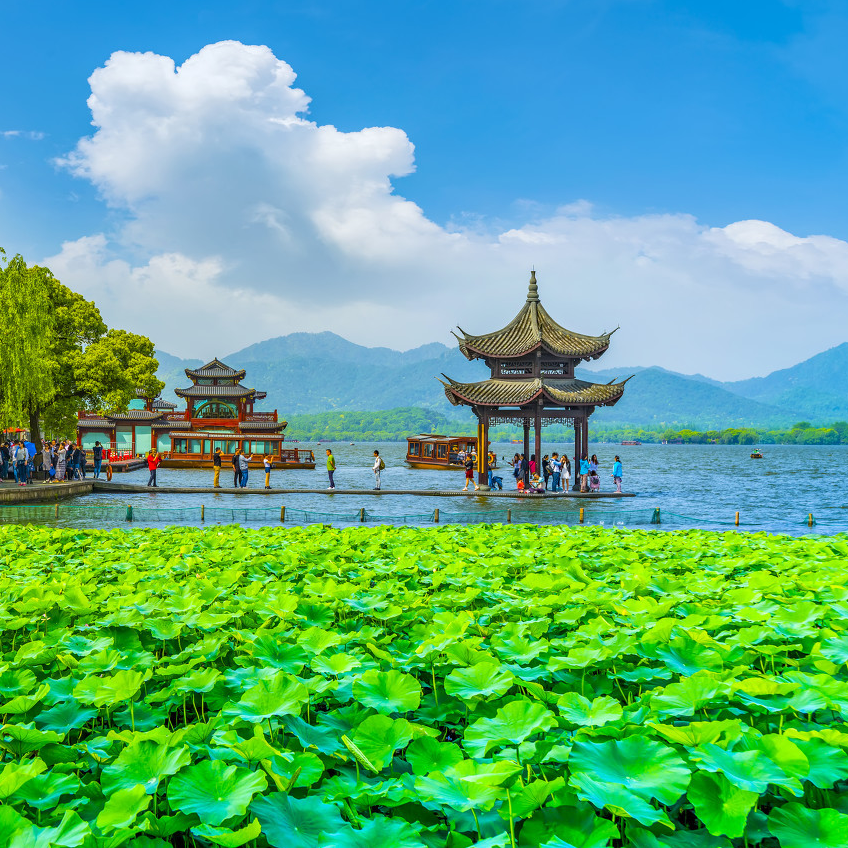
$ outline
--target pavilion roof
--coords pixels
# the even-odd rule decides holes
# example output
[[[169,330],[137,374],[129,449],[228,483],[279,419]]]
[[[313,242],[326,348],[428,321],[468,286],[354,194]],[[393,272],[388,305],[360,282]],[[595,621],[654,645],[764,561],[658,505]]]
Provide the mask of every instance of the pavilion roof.
[[[183,389],[175,389],[175,394],[180,397],[187,398],[202,398],[221,397],[228,398],[257,397],[264,396],[264,393],[257,393],[255,389],[249,388],[239,385],[215,385],[209,386],[193,385]]]
[[[154,410],[171,410],[176,409],[176,404],[165,400],[160,397],[153,401],[152,406]]]
[[[243,434],[247,434],[252,432],[273,431],[277,430],[282,431],[287,425],[286,421],[275,422],[271,421],[243,421],[239,423],[239,431]]]
[[[245,370],[235,370],[216,358],[197,369],[185,369],[186,374],[190,379],[209,378],[229,378],[237,380],[243,379],[246,373]]]
[[[574,405],[597,406],[611,406],[619,400],[623,393],[627,380],[605,384],[597,384],[577,379],[556,379],[538,378],[516,379],[492,379],[471,383],[461,383],[446,377],[447,383],[442,380],[447,398],[453,405],[500,406],[522,406],[542,398],[551,405],[568,406]]]
[[[606,351],[613,331],[596,336],[583,335],[564,328],[551,317],[540,303],[534,270],[530,278],[527,300],[512,322],[502,329],[494,332],[480,335],[472,335],[459,328],[463,336],[457,336],[460,350],[467,359],[484,358],[511,358],[523,356],[542,348],[557,356],[591,359],[597,358]]]

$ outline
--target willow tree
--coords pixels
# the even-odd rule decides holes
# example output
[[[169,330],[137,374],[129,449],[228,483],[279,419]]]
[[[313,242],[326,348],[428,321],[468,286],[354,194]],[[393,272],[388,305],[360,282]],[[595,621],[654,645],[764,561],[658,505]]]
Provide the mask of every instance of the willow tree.
[[[76,412],[81,409],[104,412],[123,411],[139,392],[154,398],[165,385],[156,378],[158,363],[154,356],[154,343],[146,337],[122,330],[108,328],[95,304],[59,282],[48,269],[34,266],[28,268],[20,256],[15,256],[1,271],[0,295],[10,320],[0,336],[0,386],[4,414],[17,415],[28,424],[33,439],[39,448],[42,423],[52,435],[71,435],[75,430]],[[13,345],[7,355],[6,338]],[[7,295],[14,298],[14,307],[6,300]]]
[[[32,436],[40,447],[40,436],[38,428],[32,429],[33,417],[51,401],[55,394],[53,357],[50,348],[50,340],[53,334],[55,318],[50,306],[49,270],[38,267],[28,268],[22,257],[18,254],[6,263],[4,250],[0,247],[0,303],[3,308],[4,320],[0,322],[0,414],[4,429],[25,424],[29,426]]]

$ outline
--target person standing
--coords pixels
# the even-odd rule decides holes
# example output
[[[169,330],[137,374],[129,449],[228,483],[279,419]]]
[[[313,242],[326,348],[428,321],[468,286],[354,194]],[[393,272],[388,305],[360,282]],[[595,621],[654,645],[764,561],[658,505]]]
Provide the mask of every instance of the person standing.
[[[161,458],[158,452],[152,450],[148,452],[147,462],[150,474],[147,486],[158,487],[157,482],[157,470],[161,462]]]
[[[529,472],[532,480],[533,476],[537,476],[537,466],[536,457],[534,453],[530,459],[529,468]]]
[[[580,492],[588,492],[588,477],[590,468],[588,456],[585,452],[580,461],[580,467],[579,471],[580,475]]]
[[[6,482],[8,478],[11,455],[9,444],[8,442],[3,442],[0,446],[0,481]]]
[[[93,475],[95,479],[98,479],[101,471],[103,452],[103,448],[100,441],[96,441],[92,450],[94,470]]]
[[[64,445],[60,441],[57,451],[57,459],[55,480],[62,482],[65,478],[67,463],[67,453]]]
[[[49,484],[52,480],[53,470],[50,446],[48,442],[44,442],[42,449],[42,468],[45,478],[43,482]]]
[[[27,478],[27,467],[29,459],[29,455],[26,448],[20,441],[17,448],[15,456],[16,464],[16,472],[19,486],[25,486]]]
[[[213,466],[213,488],[220,488],[221,459],[222,452],[220,447],[215,449],[212,456]]]
[[[474,481],[474,470],[475,462],[471,455],[467,455],[464,465],[465,467],[465,485],[462,491],[467,491],[469,482],[473,483],[475,491],[480,489],[476,481]]]
[[[374,450],[374,460],[373,469],[375,476],[375,483],[374,490],[381,490],[381,471],[385,469],[385,464],[379,454],[379,450]]]
[[[252,456],[246,456],[242,450],[239,454],[238,463],[240,477],[239,482],[240,488],[247,488],[249,470],[249,462],[252,458]]]
[[[86,465],[87,459],[85,450],[79,445],[76,450],[77,462],[78,468],[82,479],[86,479]]]
[[[556,492],[560,490],[561,468],[561,461],[559,458],[558,452],[553,452],[550,463],[552,474],[552,480],[551,491]]]
[[[334,473],[336,469],[336,461],[331,449],[327,449],[326,452],[327,458],[326,462],[329,481],[330,484],[327,490],[335,490],[334,479]]]
[[[621,494],[622,491],[622,483],[623,469],[622,464],[618,455],[615,455],[612,473],[613,480],[616,486],[616,491]]]
[[[570,483],[571,469],[570,462],[567,456],[563,455],[560,459],[561,465],[561,478],[564,482],[562,488],[566,492],[570,491]]]
[[[514,453],[513,464],[513,475],[517,486],[519,479],[521,475],[521,463],[520,458],[518,453]]]
[[[270,491],[271,487],[270,482],[270,477],[272,466],[272,455],[266,455],[264,458],[265,484],[265,489]]]
[[[542,457],[542,471],[544,482],[544,487],[547,491],[550,477],[551,477],[552,473],[549,456],[547,454]]]
[[[241,448],[237,448],[232,458],[233,472],[234,475],[233,480],[233,487],[237,488],[240,481],[240,474],[239,457],[241,454]]]

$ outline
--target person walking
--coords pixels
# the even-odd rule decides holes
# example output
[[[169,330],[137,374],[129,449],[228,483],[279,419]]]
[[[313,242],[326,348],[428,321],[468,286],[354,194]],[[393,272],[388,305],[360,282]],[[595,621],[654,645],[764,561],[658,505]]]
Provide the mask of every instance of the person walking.
[[[252,456],[246,456],[243,451],[240,451],[238,457],[239,479],[239,488],[247,488],[249,470],[249,462],[252,458]]]
[[[222,455],[221,447],[215,449],[212,456],[213,466],[213,488],[220,488],[221,459]]]
[[[54,479],[60,482],[64,481],[66,473],[67,463],[67,453],[64,445],[61,442],[58,446],[57,455],[56,474]]]
[[[42,449],[42,468],[45,478],[43,482],[47,484],[52,482],[53,473],[52,457],[49,443],[44,441]]]
[[[8,478],[11,455],[9,444],[8,442],[3,442],[0,446],[0,482],[6,482]]]
[[[381,490],[381,471],[385,469],[385,464],[383,460],[380,456],[378,450],[374,450],[374,460],[373,469],[375,477],[375,483],[374,490]]]
[[[150,474],[147,486],[158,487],[157,482],[157,470],[161,462],[161,458],[158,451],[148,451],[147,462]]]
[[[330,485],[328,486],[328,490],[335,490],[334,477],[334,473],[336,469],[336,461],[331,449],[327,449],[326,452],[327,457],[326,462],[327,471]]]
[[[98,479],[100,475],[102,465],[103,449],[102,445],[100,441],[96,441],[92,451],[94,468],[93,473],[94,478]]]
[[[621,493],[622,491],[622,483],[623,469],[622,464],[618,455],[615,455],[612,472],[612,476],[616,487],[616,492]]]
[[[580,461],[580,466],[579,470],[580,476],[580,492],[588,492],[588,477],[590,468],[588,456],[585,452]]]
[[[471,455],[467,455],[464,465],[465,467],[465,485],[462,491],[467,491],[469,482],[473,483],[475,491],[479,490],[479,486],[474,479],[474,470],[475,462]]]
[[[273,455],[266,455],[264,458],[265,486],[266,491],[271,489],[270,480],[270,476],[272,467],[272,463]]]

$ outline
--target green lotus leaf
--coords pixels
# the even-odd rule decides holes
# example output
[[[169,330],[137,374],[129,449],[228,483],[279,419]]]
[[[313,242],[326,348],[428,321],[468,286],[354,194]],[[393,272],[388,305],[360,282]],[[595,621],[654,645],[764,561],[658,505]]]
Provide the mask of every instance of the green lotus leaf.
[[[0,693],[5,697],[28,694],[36,686],[37,678],[33,672],[25,668],[19,669],[7,669],[0,673]]]
[[[606,696],[596,698],[592,701],[576,693],[566,693],[558,698],[558,707],[561,715],[573,725],[597,727],[619,720],[623,714],[623,710],[620,704],[613,698]]]
[[[515,818],[527,818],[533,811],[542,807],[552,795],[565,787],[565,780],[562,776],[550,781],[542,779],[532,781],[521,787],[514,787],[511,793],[510,803],[506,809],[501,808],[501,817],[508,817],[510,809]]]
[[[297,643],[309,653],[313,655],[319,655],[330,648],[339,644],[342,640],[339,634],[317,627],[311,627],[300,634],[297,638]]]
[[[176,773],[191,762],[188,750],[184,748],[172,748],[151,740],[142,740],[123,749],[116,759],[103,769],[101,779],[103,792],[108,795],[120,790],[129,789],[140,784],[149,795],[155,793],[161,780]]]
[[[737,738],[741,731],[741,722],[737,720],[721,720],[723,721],[693,722],[683,725],[676,725],[660,724],[652,722],[648,725],[662,735],[667,741],[689,747],[694,747],[701,744],[717,742],[723,736],[727,739]]]
[[[281,792],[258,798],[251,806],[251,811],[259,820],[264,834],[271,848],[317,848],[333,838],[346,827],[336,806],[322,801],[313,795],[299,800]]]
[[[223,711],[225,716],[240,718],[253,723],[260,722],[273,716],[298,715],[308,699],[307,689],[300,681],[282,672],[278,672],[269,678],[261,680],[247,690],[237,703],[227,705]]]
[[[629,737],[624,739],[600,743],[577,741],[572,749],[569,765],[573,779],[585,775],[600,783],[619,784],[645,799],[656,798],[663,804],[670,805],[677,801],[686,790],[690,777],[690,769],[672,748],[642,737]]]
[[[484,756],[491,748],[511,744],[518,744],[537,734],[549,730],[556,725],[556,718],[552,712],[537,702],[522,700],[516,700],[497,710],[496,715],[492,718],[481,718],[467,728],[464,735],[463,745],[476,756]]]
[[[353,682],[353,696],[358,702],[379,712],[385,714],[415,710],[419,707],[422,691],[419,682],[412,676],[393,669],[386,672],[373,669],[363,673]]]
[[[236,831],[227,828],[204,825],[191,829],[193,833],[210,842],[223,848],[240,848],[252,840],[257,839],[261,832],[261,826],[259,820],[254,818],[248,825]]]
[[[253,736],[245,741],[234,732],[216,734],[215,742],[228,747],[239,758],[249,763],[257,763],[264,759],[278,755],[279,751],[268,743],[260,724],[255,724]]]
[[[233,765],[229,766],[218,760],[205,760],[186,768],[172,778],[168,786],[167,797],[172,808],[187,814],[195,813],[200,819],[202,824],[217,826],[234,815],[243,815],[255,794],[267,788],[267,781],[264,774],[247,770]]]
[[[76,812],[70,810],[64,812],[63,816],[58,825],[42,828],[34,826],[29,829],[19,832],[11,842],[8,848],[76,848],[91,839],[93,833],[88,823],[82,820]]]
[[[78,634],[75,634],[64,637],[59,644],[66,651],[77,656],[86,656],[93,653],[105,650],[113,646],[113,639],[107,636],[102,636],[90,639]]]
[[[820,652],[824,657],[837,664],[841,665],[848,662],[848,633],[843,633],[842,635],[823,641],[820,647]]]
[[[200,693],[205,693],[210,691],[215,685],[217,681],[221,676],[221,672],[213,668],[207,668],[203,669],[195,669],[191,673],[180,678],[175,683],[175,687],[177,691],[188,691]]]
[[[340,741],[340,733],[351,730],[349,725],[339,732],[331,729],[316,727],[305,722],[302,718],[295,716],[287,716],[283,718],[283,723],[287,731],[294,736],[305,750],[313,748],[323,754],[332,755],[340,752],[345,748]]]
[[[168,839],[177,834],[181,834],[189,831],[196,822],[195,816],[179,813],[168,816],[155,816],[150,810],[142,814],[136,824],[137,829],[153,837]]]
[[[122,658],[122,654],[118,651],[114,649],[109,649],[88,655],[78,662],[76,666],[77,670],[77,674],[102,674],[117,668]]]
[[[288,644],[269,634],[262,634],[254,640],[249,648],[254,658],[265,666],[280,670],[290,674],[299,674],[308,659],[308,655],[304,648],[298,645]]]
[[[435,772],[425,777],[416,777],[414,786],[423,801],[439,806],[447,806],[460,812],[476,809],[491,809],[497,801],[506,798],[506,792],[502,787],[484,782],[471,781],[465,780],[463,775]]]
[[[362,820],[362,827],[358,830],[349,827],[340,830],[321,843],[321,848],[375,848],[382,846],[393,848],[425,848],[426,844],[409,823],[400,818],[388,818],[379,814]]]
[[[66,732],[72,729],[78,729],[97,716],[97,709],[82,707],[76,700],[70,699],[58,703],[49,709],[41,712],[35,716],[35,724],[41,729],[47,731]]]
[[[44,732],[39,730],[21,725],[5,724],[0,729],[0,748],[19,758],[31,752],[39,750],[49,743],[59,742],[64,738],[62,734],[51,731]]]
[[[37,705],[49,694],[50,690],[49,684],[43,683],[38,689],[27,695],[19,695],[7,701],[0,706],[0,714],[7,715],[19,715],[27,712]]]
[[[25,834],[29,836],[31,832],[31,824],[11,806],[0,806],[0,844],[10,846],[14,844],[16,835],[21,834]],[[34,840],[30,840],[30,844],[34,844]]]
[[[674,827],[665,811],[655,808],[642,795],[638,795],[620,783],[613,783],[596,780],[587,773],[572,774],[569,784],[576,789],[579,797],[600,808],[606,807],[613,815],[629,817],[646,826],[661,824],[673,831]]]
[[[691,676],[700,671],[720,672],[723,667],[723,662],[718,651],[699,644],[687,638],[675,638],[668,645],[657,648],[654,653],[655,658],[660,660],[669,668],[681,676]]]
[[[748,816],[758,799],[758,794],[735,786],[721,773],[698,772],[693,775],[687,792],[687,796],[699,818],[712,835],[736,838],[743,836]]]
[[[733,752],[725,750],[711,743],[707,743],[690,752],[691,759],[703,770],[711,772],[722,772],[734,786],[759,794],[765,792],[769,783],[780,785],[786,784],[786,774],[761,751],[757,750]]]
[[[131,825],[140,813],[147,809],[151,799],[143,786],[139,784],[131,788],[118,790],[108,798],[96,821],[98,828],[106,833],[121,828],[125,828]]]
[[[832,746],[817,738],[805,739],[792,739],[796,746],[803,752],[809,764],[809,771],[806,778],[813,785],[819,788],[826,789],[832,788],[836,782],[848,779],[848,755],[842,750]]]
[[[352,737],[352,741],[356,747],[378,771],[388,766],[392,760],[394,751],[407,745],[413,737],[413,729],[411,724],[404,719],[395,719],[382,715],[372,715],[359,724]]]
[[[472,702],[483,698],[498,697],[506,694],[512,686],[515,678],[509,671],[504,670],[500,664],[489,662],[481,662],[466,668],[455,669],[444,679],[444,687],[447,694]]]
[[[551,806],[538,810],[523,823],[520,833],[520,848],[529,848],[543,845],[558,844],[553,840],[559,840],[559,845],[574,846],[574,848],[607,848],[611,840],[620,838],[619,830],[611,821],[597,816],[590,806]]]
[[[779,840],[780,848],[844,848],[848,843],[848,815],[831,808],[809,809],[798,803],[793,802],[772,810],[768,819],[768,826],[771,834]]]
[[[48,810],[54,808],[61,797],[75,793],[81,784],[76,776],[55,771],[39,774],[31,778],[14,793],[14,798],[24,800],[29,806],[39,810]]]
[[[310,664],[312,669],[317,672],[325,674],[329,674],[337,677],[361,666],[361,662],[355,657],[346,653],[337,653],[324,656],[316,656],[312,659]]]
[[[406,758],[416,775],[424,775],[434,771],[445,771],[453,767],[463,760],[463,755],[461,749],[453,743],[444,742],[425,736],[413,740],[409,745],[406,751]]]
[[[324,765],[320,758],[314,754],[307,752],[301,752],[294,754],[286,752],[282,755],[276,755],[262,761],[266,771],[272,778],[280,791],[289,791],[295,788],[308,788],[320,780],[324,772]]]
[[[104,677],[91,677],[83,680],[74,688],[74,698],[80,702],[92,704],[96,706],[115,705],[133,698],[146,680],[150,678],[151,674],[149,670],[142,672],[127,670],[119,670],[115,675]]]
[[[664,715],[682,716],[692,715],[714,701],[724,697],[725,693],[729,691],[728,685],[703,673],[700,673],[685,679],[678,683],[670,684],[662,689],[652,692],[650,698],[651,707],[657,715]]]
[[[0,772],[0,800],[5,800],[18,791],[28,781],[46,770],[47,766],[43,760],[36,758],[19,763],[13,762],[5,764]]]

